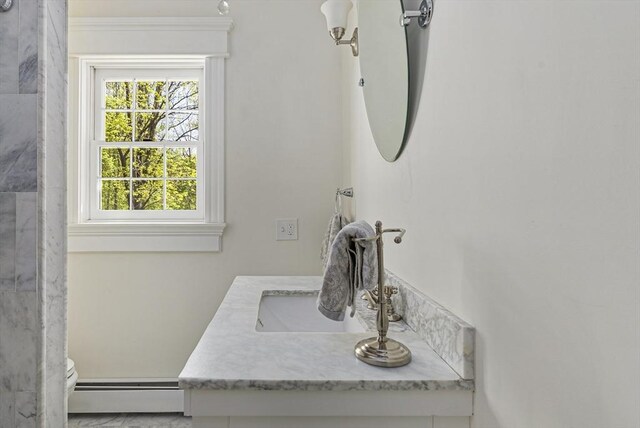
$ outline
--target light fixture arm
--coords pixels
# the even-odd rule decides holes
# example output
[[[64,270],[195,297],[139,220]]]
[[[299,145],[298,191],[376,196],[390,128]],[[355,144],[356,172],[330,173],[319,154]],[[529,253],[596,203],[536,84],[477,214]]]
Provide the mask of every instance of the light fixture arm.
[[[352,37],[350,40],[343,40],[340,38],[336,39],[334,38],[336,46],[337,45],[347,45],[351,46],[353,57],[357,57],[359,53],[358,36],[358,28],[356,27],[353,32]],[[333,38],[333,33],[332,36]]]
[[[0,12],[6,12],[11,8],[13,4],[13,0],[0,0]]]
[[[422,0],[419,10],[415,11],[406,11],[401,15],[400,20],[400,26],[408,26],[411,22],[412,18],[418,18],[418,25],[422,28],[426,28],[430,24],[433,14],[433,0]]]

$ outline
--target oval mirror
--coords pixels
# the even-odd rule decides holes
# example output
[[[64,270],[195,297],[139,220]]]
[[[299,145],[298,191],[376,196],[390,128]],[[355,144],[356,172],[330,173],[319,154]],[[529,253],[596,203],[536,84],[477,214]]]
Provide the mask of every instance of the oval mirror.
[[[359,0],[358,5],[358,24],[359,60],[362,78],[363,92],[368,119],[375,143],[382,157],[389,162],[395,161],[401,153],[407,135],[409,108],[409,67],[406,28],[400,24],[400,17],[403,12],[402,0]]]

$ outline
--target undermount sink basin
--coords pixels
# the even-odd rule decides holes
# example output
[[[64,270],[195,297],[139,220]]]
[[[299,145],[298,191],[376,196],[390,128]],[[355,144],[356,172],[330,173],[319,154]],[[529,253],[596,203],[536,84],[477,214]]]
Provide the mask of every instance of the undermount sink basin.
[[[261,298],[256,326],[257,332],[362,332],[366,330],[355,317],[351,318],[347,312],[344,321],[338,322],[328,319],[318,311],[316,303],[318,292],[303,291],[284,294],[278,291],[265,291]]]

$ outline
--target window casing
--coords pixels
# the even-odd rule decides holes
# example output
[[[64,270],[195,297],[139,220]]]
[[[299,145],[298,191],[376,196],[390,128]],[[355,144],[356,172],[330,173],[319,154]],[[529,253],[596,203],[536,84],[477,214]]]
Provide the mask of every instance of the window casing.
[[[222,251],[222,235],[225,228],[224,201],[224,137],[225,59],[229,57],[228,40],[233,27],[233,19],[226,17],[74,17],[69,19],[69,110],[68,183],[68,252],[129,252]],[[119,70],[202,70],[199,92],[206,94],[199,107],[199,133],[202,138],[201,151],[196,148],[198,192],[196,210],[134,210],[135,219],[130,213],[100,212],[91,206],[91,201],[97,201],[98,169],[97,156],[91,156],[91,142],[101,141],[95,137],[97,122],[94,114],[95,72],[99,70]]]
[[[108,56],[78,58],[70,63],[76,67],[70,69],[70,82],[77,82],[77,90],[70,87],[71,113],[69,164],[69,252],[150,251],[154,252],[193,251],[220,251],[222,234],[225,228],[224,217],[224,57],[159,57],[149,58]],[[105,177],[101,177],[99,149],[112,146],[137,148],[152,146],[164,149],[195,148],[197,167],[196,182],[197,204],[194,210],[100,210],[100,183]],[[143,79],[172,79],[176,81],[192,81],[199,78],[199,92],[205,93],[198,102],[198,138],[187,141],[135,142],[106,142],[103,137],[105,130],[103,104],[102,81],[135,80],[136,76]],[[168,177],[170,182],[177,177]],[[130,176],[125,178],[135,180]]]

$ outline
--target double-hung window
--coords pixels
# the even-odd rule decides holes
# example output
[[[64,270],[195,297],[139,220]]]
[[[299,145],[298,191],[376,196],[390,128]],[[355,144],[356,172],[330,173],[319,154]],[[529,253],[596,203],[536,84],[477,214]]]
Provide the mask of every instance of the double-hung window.
[[[205,182],[206,173],[202,156],[206,146],[206,95],[203,90],[203,69],[199,67],[155,68],[140,69],[96,68],[94,74],[94,87],[93,138],[88,142],[90,161],[90,218],[94,220],[152,220],[173,221],[204,220]]]
[[[233,24],[230,19],[217,17],[161,18],[71,18],[69,22],[69,169],[68,192],[69,219],[68,248],[70,252],[117,251],[220,251],[224,227],[224,116],[225,60],[228,56],[228,34]]]
[[[223,131],[224,75],[223,58],[158,59],[88,58],[78,60],[77,74],[73,73],[71,79],[78,81],[77,125],[70,163],[77,168],[70,173],[71,213],[69,240],[69,251],[219,251],[223,228],[223,179]]]

